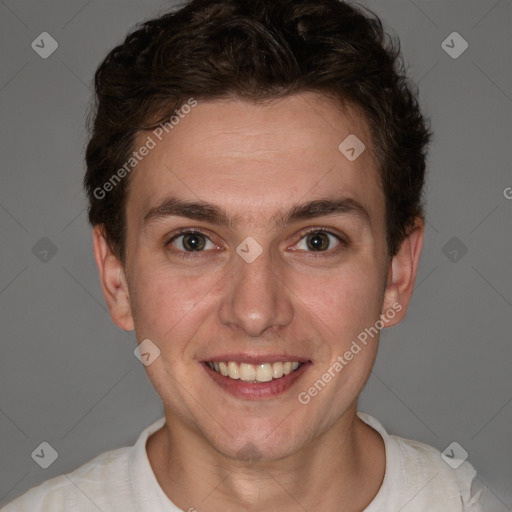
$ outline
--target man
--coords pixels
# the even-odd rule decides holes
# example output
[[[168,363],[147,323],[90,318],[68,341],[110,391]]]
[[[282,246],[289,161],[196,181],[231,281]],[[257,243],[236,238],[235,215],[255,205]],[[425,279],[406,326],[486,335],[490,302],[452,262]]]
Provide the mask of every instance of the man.
[[[85,184],[90,203],[89,218],[94,228],[94,250],[105,298],[114,322],[124,330],[135,330],[142,362],[164,405],[166,417],[145,429],[134,446],[104,453],[70,474],[47,481],[12,503],[6,510],[199,511],[478,511],[481,490],[474,489],[475,471],[467,461],[454,472],[431,446],[389,435],[375,418],[357,411],[357,400],[370,374],[376,356],[380,330],[402,321],[411,298],[425,233],[421,200],[429,131],[403,71],[398,50],[386,40],[379,20],[372,14],[335,0],[281,0],[275,1],[195,0],[177,11],[145,23],[107,56],[96,73],[97,107],[88,148]]]

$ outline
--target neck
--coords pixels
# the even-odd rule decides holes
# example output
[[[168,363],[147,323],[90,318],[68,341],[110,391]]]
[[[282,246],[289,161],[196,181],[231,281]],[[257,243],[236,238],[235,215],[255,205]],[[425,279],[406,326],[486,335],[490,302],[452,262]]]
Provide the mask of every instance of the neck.
[[[278,509],[282,512],[305,510],[322,510],[326,512],[349,512],[363,510],[373,499],[381,486],[385,470],[385,457],[384,444],[380,435],[356,416],[354,406],[323,434],[284,459],[246,463],[228,458],[216,451],[206,440],[173,417],[166,415],[166,424],[149,438],[146,448],[149,460],[159,484],[170,500],[183,510],[221,510],[225,512],[246,511],[255,512]]]

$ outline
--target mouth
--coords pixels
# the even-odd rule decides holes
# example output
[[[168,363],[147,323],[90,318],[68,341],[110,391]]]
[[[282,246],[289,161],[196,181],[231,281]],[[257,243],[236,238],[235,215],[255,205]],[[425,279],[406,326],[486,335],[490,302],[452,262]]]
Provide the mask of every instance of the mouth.
[[[302,360],[298,358],[280,360],[276,358],[268,358],[264,361],[259,361],[253,357],[234,360],[228,357],[221,359],[205,361],[202,364],[209,376],[224,390],[237,397],[247,399],[257,399],[272,398],[285,392],[295,383],[312,363],[308,360]]]
[[[218,373],[233,380],[239,380],[254,383],[261,383],[279,379],[299,369],[303,362],[293,361],[254,364],[246,363],[238,363],[234,361],[220,361],[220,362],[206,361],[207,366]]]

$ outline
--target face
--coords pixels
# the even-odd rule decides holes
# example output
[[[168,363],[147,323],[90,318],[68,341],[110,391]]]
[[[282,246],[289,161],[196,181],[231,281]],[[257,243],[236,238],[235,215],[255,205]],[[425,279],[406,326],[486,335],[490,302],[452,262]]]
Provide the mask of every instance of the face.
[[[240,101],[214,101],[198,103],[168,134],[151,135],[157,143],[133,170],[127,200],[126,268],[122,268],[96,231],[96,255],[112,319],[124,329],[135,329],[138,342],[148,339],[160,349],[160,356],[144,368],[164,403],[167,419],[220,453],[235,458],[251,442],[262,458],[275,459],[294,453],[316,441],[333,426],[352,419],[357,398],[369,375],[376,355],[379,327],[396,324],[405,312],[421,248],[421,236],[389,262],[385,242],[385,208],[367,124],[353,108],[343,109],[325,98],[309,92],[260,106]],[[354,160],[347,158],[337,146],[353,133],[367,148]],[[147,133],[139,135],[136,148],[145,144]]]

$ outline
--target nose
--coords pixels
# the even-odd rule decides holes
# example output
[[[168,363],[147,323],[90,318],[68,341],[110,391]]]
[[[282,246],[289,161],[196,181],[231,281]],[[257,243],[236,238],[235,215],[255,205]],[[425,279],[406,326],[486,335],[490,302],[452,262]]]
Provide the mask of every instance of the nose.
[[[268,250],[263,250],[263,252],[256,260],[249,263],[242,258],[235,255],[232,271],[228,273],[219,312],[220,321],[225,325],[242,331],[247,335],[253,337],[260,337],[268,330],[286,326],[291,322],[294,313],[290,296],[292,292],[285,286],[283,277],[279,274],[278,265],[271,266],[272,262]]]

